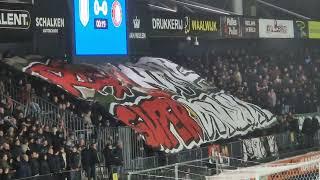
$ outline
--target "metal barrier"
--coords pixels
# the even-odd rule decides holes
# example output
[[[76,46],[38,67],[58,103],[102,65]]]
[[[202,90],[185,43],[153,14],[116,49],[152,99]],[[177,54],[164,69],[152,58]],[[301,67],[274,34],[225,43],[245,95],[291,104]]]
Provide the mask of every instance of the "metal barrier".
[[[85,176],[83,175],[82,174],[82,170],[69,170],[67,171],[63,171],[55,173],[50,173],[50,174],[34,176],[30,177],[20,178],[14,177],[14,173],[13,176],[11,179],[26,180],[55,180],[60,179],[62,180],[68,178],[66,179],[75,180],[80,180]]]
[[[136,164],[132,163],[132,159],[139,157],[143,157],[144,152],[141,148],[143,147],[143,142],[138,140],[138,135],[129,127],[118,127],[114,128],[96,127],[95,130],[97,134],[98,149],[101,153],[105,147],[109,144],[116,144],[120,141],[123,146],[123,149],[127,150],[123,152],[124,168],[126,169],[130,169]],[[101,155],[101,156],[103,160],[103,155]]]
[[[131,162],[132,166],[131,170],[134,171],[145,169],[155,168],[160,166],[164,166],[191,161],[208,158],[208,147],[200,147],[202,148],[197,148],[189,150],[182,151],[178,153],[173,154],[169,154],[161,153],[155,156],[149,157],[144,157],[146,158],[140,157],[132,160]],[[237,142],[232,142],[225,145],[228,146],[230,157],[237,158],[243,158],[236,155],[233,156],[233,154],[243,154],[242,143],[242,141],[235,141]]]
[[[219,157],[212,157],[177,163],[154,168],[131,172],[128,172],[127,179],[130,180],[151,179],[149,180],[158,179],[171,179],[180,180],[203,179],[207,176],[211,176],[215,174],[218,174],[225,170],[237,169],[237,167],[246,166],[247,162],[246,162],[241,159],[221,156]],[[225,163],[218,162],[218,159],[226,159],[229,160]],[[261,164],[258,162],[250,162],[249,163],[254,165]]]

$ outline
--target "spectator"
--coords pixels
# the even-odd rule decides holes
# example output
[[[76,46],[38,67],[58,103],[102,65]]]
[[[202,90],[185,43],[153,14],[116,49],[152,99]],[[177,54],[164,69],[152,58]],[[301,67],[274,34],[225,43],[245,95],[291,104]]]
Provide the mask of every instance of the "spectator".
[[[59,170],[58,164],[59,165],[56,160],[56,157],[52,148],[49,148],[47,157],[50,170],[51,173],[57,173]]]
[[[114,163],[113,153],[112,155],[113,148],[110,142],[109,144],[107,144],[103,151],[104,158],[105,162],[105,166],[107,170],[107,174],[111,175],[109,174],[111,174],[111,169],[112,171],[111,167]]]
[[[117,171],[118,175],[122,174],[123,172],[122,173],[123,159],[123,149],[122,149],[123,147],[122,142],[118,142],[118,144],[117,144],[115,149],[114,150],[113,154],[114,158],[114,164],[117,168]]]
[[[70,173],[70,180],[76,180],[80,179],[80,173],[79,171],[81,166],[81,162],[80,160],[81,158],[78,150],[76,146],[75,145],[72,149],[72,152],[70,153],[69,164],[71,172]]]
[[[87,177],[90,178],[91,176],[90,162],[91,158],[90,149],[88,145],[87,146],[87,147],[82,150],[81,155],[81,163],[83,168],[85,172]]]
[[[39,159],[41,160],[39,162],[40,166],[40,170],[39,168],[40,172],[40,175],[45,175],[50,174],[50,169],[49,164],[47,160],[47,154],[42,154]]]
[[[32,173],[31,168],[29,164],[29,160],[28,155],[24,154],[23,156],[22,154],[22,158],[21,161],[18,166],[18,168],[16,174],[16,178],[24,178],[32,176]]]
[[[37,152],[32,152],[31,157],[30,164],[32,176],[39,176],[40,174],[40,165],[38,157],[39,157]]]
[[[312,120],[310,118],[306,118],[304,121],[302,129],[302,133],[304,134],[304,142],[305,148],[309,148],[313,146],[314,143],[313,138],[313,133]]]

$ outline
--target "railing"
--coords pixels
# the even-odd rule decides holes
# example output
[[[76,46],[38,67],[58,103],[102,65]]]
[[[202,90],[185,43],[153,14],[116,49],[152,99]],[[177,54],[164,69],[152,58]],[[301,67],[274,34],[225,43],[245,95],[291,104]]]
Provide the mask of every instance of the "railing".
[[[164,154],[150,157],[142,158],[138,158],[134,159],[131,163],[133,168],[132,167],[131,171],[140,171],[140,170],[156,168],[160,166],[169,166],[173,164],[180,163],[202,159],[208,158],[208,147],[198,148],[184,151],[174,154]],[[273,135],[278,149],[278,153],[290,152],[298,148],[303,147],[305,142],[299,139],[303,138],[304,134],[293,132],[288,131],[283,133]],[[232,143],[222,144],[228,147],[230,157],[236,159],[243,159],[244,155],[243,148],[243,141],[237,141]],[[313,137],[313,147],[320,147],[320,130],[318,130]],[[278,154],[272,154],[272,156],[278,156]]]
[[[125,169],[130,170],[137,170],[173,164],[198,159],[202,159],[208,157],[208,148],[201,148],[185,151],[175,154],[160,155],[146,158],[145,155],[143,142],[139,136],[129,127],[108,128],[100,127],[94,128],[84,124],[83,118],[77,116],[68,111],[63,112],[55,105],[40,97],[32,96],[31,98],[31,102],[25,104],[13,101],[15,107],[19,106],[25,112],[39,119],[43,124],[47,124],[53,126],[58,124],[60,120],[63,120],[66,128],[69,132],[73,132],[76,136],[84,139],[88,142],[97,141],[100,153],[107,144],[110,143],[114,144],[118,141],[123,142],[124,147],[122,147],[128,151],[123,151],[123,155],[125,163]],[[292,140],[292,134],[287,132],[281,134],[275,135],[279,149],[286,149],[297,146],[299,144],[298,139]],[[20,94],[22,90],[13,86],[8,83],[6,87],[12,99],[18,100],[21,96]],[[243,154],[242,141],[232,143],[228,144],[230,152],[230,154],[235,154],[232,152],[238,152],[238,154]],[[317,138],[316,145],[319,145],[320,132],[318,132],[315,138]],[[314,116],[318,114],[307,114],[306,116]],[[304,117],[301,115],[297,115],[300,117]],[[296,134],[295,137],[299,137]]]
[[[132,151],[123,151],[123,154],[125,169],[129,169],[132,167],[131,160],[137,157],[144,157],[143,142],[142,140],[137,140],[138,136],[131,128],[127,127],[119,127],[115,128],[103,127],[94,127],[91,125],[85,124],[83,118],[78,116],[67,110],[61,111],[58,106],[42,98],[32,94],[30,102],[24,102],[25,112],[29,115],[36,118],[43,124],[51,126],[57,126],[62,121],[68,133],[73,133],[77,138],[84,139],[87,143],[98,142],[98,149],[101,153],[107,144],[116,144],[121,141],[124,149],[129,149]],[[14,99],[15,98],[20,99],[22,90],[12,84],[7,83],[6,86],[10,96]],[[104,155],[100,154],[102,160]]]
[[[164,180],[169,179],[180,180],[203,179],[207,176],[211,176],[219,173],[224,169],[236,169],[236,167],[244,166],[248,163],[240,159],[221,156],[218,158],[227,159],[229,160],[225,163],[221,163],[217,164],[214,157],[211,157],[182,162],[180,163],[176,163],[158,167],[141,170],[132,172],[128,172],[127,177],[128,180],[134,180],[147,179],[151,180],[162,179]],[[256,165],[261,163],[255,162],[250,162],[251,164]]]
[[[11,178],[11,179],[28,180],[49,180],[64,179],[77,180],[81,180],[83,176],[82,171],[83,170],[69,170],[67,171],[61,171],[56,173],[52,173],[44,175],[39,175],[35,176],[27,177],[22,178],[14,177],[14,173]]]

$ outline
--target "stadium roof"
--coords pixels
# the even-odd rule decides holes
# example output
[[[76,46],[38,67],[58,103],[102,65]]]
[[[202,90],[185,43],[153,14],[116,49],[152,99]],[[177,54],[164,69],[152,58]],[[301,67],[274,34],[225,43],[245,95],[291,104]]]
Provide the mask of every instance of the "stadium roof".
[[[292,14],[295,13],[307,17],[314,19],[320,19],[320,13],[318,13],[318,7],[320,7],[320,0],[260,0],[256,0],[257,8],[257,17],[270,18],[281,18],[286,19],[290,18],[295,18],[300,17]],[[155,10],[170,11],[175,11],[193,13],[206,13],[222,14],[226,13],[233,14],[237,14],[232,12],[232,0],[160,0],[162,1],[154,0],[142,0],[148,3],[151,8]],[[255,0],[242,0],[248,4],[248,2],[255,3]],[[272,4],[273,6],[265,5],[267,4]],[[291,12],[293,13],[288,13],[288,11]]]

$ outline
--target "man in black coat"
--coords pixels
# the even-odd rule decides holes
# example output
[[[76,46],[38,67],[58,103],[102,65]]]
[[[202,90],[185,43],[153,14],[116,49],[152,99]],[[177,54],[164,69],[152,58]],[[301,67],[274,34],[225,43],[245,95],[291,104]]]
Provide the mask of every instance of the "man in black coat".
[[[36,176],[40,175],[40,164],[38,158],[38,153],[36,152],[32,152],[31,157],[30,164],[32,175],[32,176]]]
[[[84,170],[86,173],[86,175],[88,178],[91,177],[90,171],[91,173],[90,166],[90,149],[88,145],[86,148],[82,150],[81,155],[81,160],[82,166]]]
[[[25,154],[23,154],[20,163],[18,163],[18,169],[16,171],[16,179],[30,177],[32,176],[31,168],[29,164],[29,159],[27,155]]]
[[[72,151],[69,155],[69,167],[71,171],[70,174],[70,180],[75,180],[80,179],[80,170],[79,172],[81,165],[80,159],[81,159],[80,155],[76,146],[75,145],[72,149]]]
[[[107,171],[106,174],[110,175],[111,173],[111,167],[114,163],[114,159],[112,154],[113,148],[111,144],[107,144],[103,151],[104,158],[105,162],[105,166]],[[108,177],[110,177],[109,175]]]
[[[96,167],[99,162],[99,159],[97,149],[97,145],[98,144],[94,143],[91,145],[90,152],[90,166],[91,174],[91,178],[96,179]]]
[[[96,166],[99,162],[99,161],[96,144],[94,142],[89,149],[89,147],[88,147],[82,151],[81,158],[82,156],[82,163],[83,167],[86,172],[88,179],[95,179],[96,177]]]
[[[39,164],[40,162],[40,175],[45,175],[50,174],[50,169],[49,164],[47,160],[47,156],[46,154],[42,154],[39,159],[40,159]]]
[[[113,152],[114,159],[114,163],[116,163],[113,165],[117,166],[117,172],[119,177],[122,172],[123,160],[123,147],[122,142],[118,142],[117,146],[116,147]]]
[[[310,118],[306,118],[303,123],[302,132],[304,136],[304,145],[305,147],[303,148],[311,148],[313,145],[313,133],[312,120]]]
[[[52,148],[51,147],[48,151],[47,158],[48,158],[48,162],[51,174],[52,173],[57,173],[59,171],[58,164],[56,164],[56,158],[54,154],[54,152]]]

